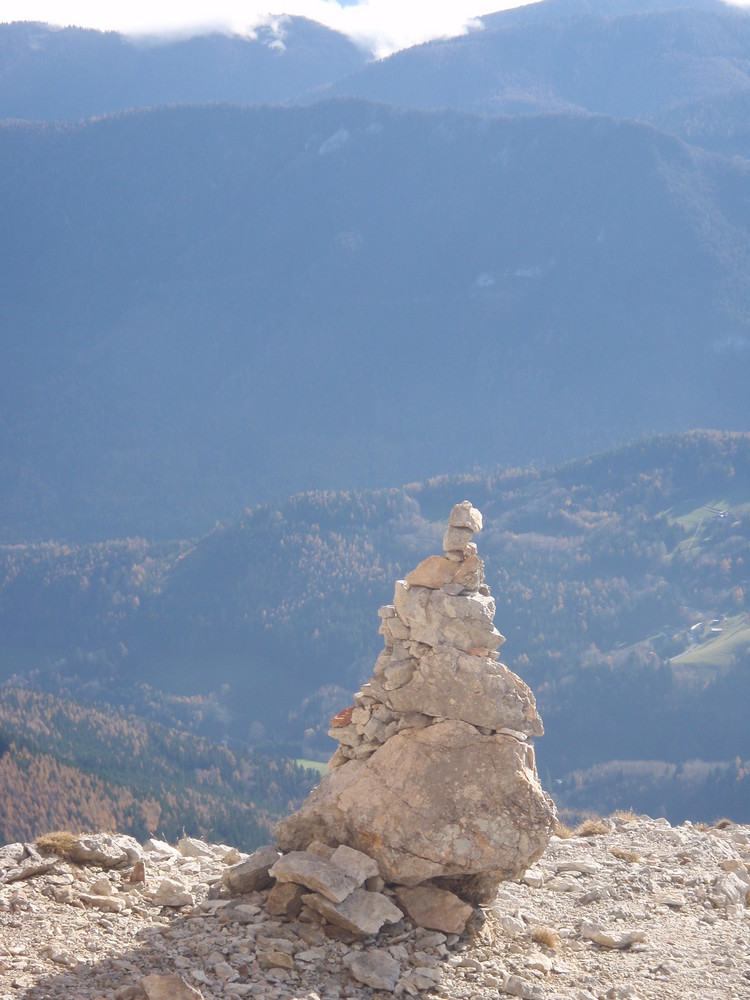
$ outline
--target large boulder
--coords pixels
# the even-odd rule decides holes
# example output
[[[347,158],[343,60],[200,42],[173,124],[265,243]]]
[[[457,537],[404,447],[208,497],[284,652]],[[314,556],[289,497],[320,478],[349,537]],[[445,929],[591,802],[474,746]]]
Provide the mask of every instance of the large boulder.
[[[472,725],[456,720],[444,720],[424,729],[397,733],[364,761],[351,761],[327,775],[299,811],[277,825],[277,842],[282,851],[301,850],[314,838],[330,843],[341,841],[376,859],[385,881],[413,886],[440,876],[488,874],[496,881],[518,877],[545,850],[551,831],[551,809],[536,777],[533,749],[528,743],[506,734],[481,735]]]

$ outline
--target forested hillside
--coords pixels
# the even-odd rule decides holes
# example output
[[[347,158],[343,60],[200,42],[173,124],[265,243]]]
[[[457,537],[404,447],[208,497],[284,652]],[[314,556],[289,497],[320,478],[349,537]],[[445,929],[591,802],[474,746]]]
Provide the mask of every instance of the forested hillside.
[[[158,547],[139,539],[95,546],[18,545],[1,548],[0,626],[6,639],[4,676],[52,690],[107,699],[149,716],[195,726],[216,739],[236,738],[328,755],[327,722],[371,672],[379,647],[377,606],[391,601],[394,582],[428,554],[439,552],[448,511],[465,496],[483,511],[486,528],[477,540],[497,606],[496,624],[507,637],[502,659],[532,685],[547,729],[538,749],[540,769],[551,788],[576,787],[575,805],[594,804],[586,782],[602,797],[601,773],[586,770],[614,760],[733,762],[750,760],[745,708],[750,694],[750,572],[750,434],[696,432],[649,440],[552,469],[508,469],[491,476],[443,477],[389,491],[305,494],[282,505],[253,508],[200,540]],[[695,782],[682,796],[676,783],[662,797],[673,816],[695,799]],[[643,780],[619,785],[635,799],[654,783]]]
[[[0,693],[0,840],[4,843],[30,839],[55,829],[120,831],[143,840],[153,834],[175,842],[182,834],[201,836],[250,850],[271,840],[274,822],[297,806],[318,777],[287,760],[268,759],[240,745],[229,746],[213,744],[186,731],[166,728],[112,709],[74,702],[68,699],[6,686]]]

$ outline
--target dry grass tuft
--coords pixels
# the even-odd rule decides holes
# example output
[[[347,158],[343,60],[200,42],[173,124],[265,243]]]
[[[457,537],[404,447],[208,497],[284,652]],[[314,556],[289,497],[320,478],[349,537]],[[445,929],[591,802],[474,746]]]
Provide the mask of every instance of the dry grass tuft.
[[[609,852],[611,855],[620,860],[630,863],[634,863],[641,860],[640,856],[637,852],[617,847],[612,847]]]
[[[576,829],[575,835],[583,837],[608,834],[610,829],[609,825],[605,820],[593,817],[583,821]]]
[[[570,839],[575,835],[574,830],[565,823],[560,820],[557,820],[555,825],[554,834],[561,839]]]
[[[558,949],[561,944],[561,937],[557,932],[548,926],[541,925],[534,928],[531,935],[532,941],[538,945],[554,950]]]
[[[733,821],[727,818],[720,818],[714,822],[713,826],[718,829],[723,830],[728,828],[734,825]]]
[[[75,835],[68,831],[53,831],[36,838],[35,845],[42,854],[52,854],[64,859],[70,858],[78,839]]]
[[[710,828],[707,823],[703,822],[699,822],[694,824],[694,828],[700,832],[707,832]]]
[[[639,818],[637,813],[636,813],[631,809],[624,810],[620,809],[615,811],[612,815],[612,818],[627,822],[631,822],[635,821]]]

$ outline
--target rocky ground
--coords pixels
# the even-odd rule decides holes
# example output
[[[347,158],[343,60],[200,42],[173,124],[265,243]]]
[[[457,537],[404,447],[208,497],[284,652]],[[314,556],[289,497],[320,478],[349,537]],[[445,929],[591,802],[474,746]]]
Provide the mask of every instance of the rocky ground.
[[[463,936],[449,935],[402,920],[388,925],[376,936],[358,938],[305,912],[293,921],[270,915],[265,906],[268,891],[229,896],[221,874],[242,858],[235,850],[186,839],[175,849],[155,841],[142,849],[123,838],[127,857],[111,868],[106,837],[79,861],[59,860],[26,844],[0,848],[0,1000],[79,998],[94,1000],[177,1000],[241,997],[317,1000],[422,996],[444,999],[513,996],[546,1000],[732,998],[750,998],[750,828],[724,824],[708,829],[625,815],[586,825],[570,837],[554,837],[542,859],[519,881],[503,883],[493,905],[478,911]]]

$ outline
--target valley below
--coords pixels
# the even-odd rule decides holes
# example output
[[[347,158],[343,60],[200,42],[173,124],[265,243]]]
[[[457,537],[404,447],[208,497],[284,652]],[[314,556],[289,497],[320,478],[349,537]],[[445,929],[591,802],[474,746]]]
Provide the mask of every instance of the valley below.
[[[500,656],[534,690],[546,733],[536,744],[540,777],[565,817],[632,808],[674,821],[748,820],[750,773],[746,705],[750,690],[747,559],[750,542],[750,435],[694,432],[649,440],[552,469],[510,469],[488,476],[441,477],[399,489],[298,495],[282,506],[251,509],[202,538],[156,544],[133,538],[89,545],[38,543],[0,546],[0,618],[4,639],[0,701],[0,777],[8,800],[20,803],[3,817],[2,838],[30,837],[50,824],[109,825],[140,836],[154,830],[221,836],[248,849],[263,841],[271,825],[318,780],[293,760],[325,762],[334,750],[327,725],[369,675],[379,650],[377,608],[388,601],[394,580],[439,546],[445,509],[468,496],[486,515],[479,548],[497,605],[496,623],[506,637]]]

